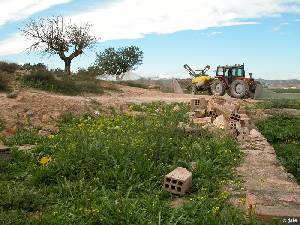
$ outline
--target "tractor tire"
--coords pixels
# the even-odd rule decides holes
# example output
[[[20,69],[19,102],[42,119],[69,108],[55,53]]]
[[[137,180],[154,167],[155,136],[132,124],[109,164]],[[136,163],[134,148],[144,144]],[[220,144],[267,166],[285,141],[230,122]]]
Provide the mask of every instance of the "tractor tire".
[[[222,81],[217,79],[218,80],[214,80],[211,85],[210,88],[212,95],[217,96],[223,96],[225,93],[225,89],[224,85]]]
[[[240,99],[245,98],[249,96],[249,87],[247,83],[245,81],[241,80],[234,80],[230,86],[230,96],[234,98],[238,98]]]

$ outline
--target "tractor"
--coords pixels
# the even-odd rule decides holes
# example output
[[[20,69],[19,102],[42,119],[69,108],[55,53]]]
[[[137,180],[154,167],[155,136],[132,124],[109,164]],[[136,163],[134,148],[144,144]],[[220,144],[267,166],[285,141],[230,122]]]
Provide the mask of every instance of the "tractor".
[[[236,98],[253,98],[258,97],[261,93],[262,87],[260,83],[256,81],[252,78],[252,73],[249,74],[250,78],[246,78],[245,65],[236,64],[231,66],[218,66],[216,72],[215,78],[211,78],[210,76],[206,75],[206,71],[210,69],[210,66],[206,66],[204,70],[199,70],[201,73],[197,73],[191,69],[188,65],[184,65],[184,67],[189,73],[193,77],[192,82],[192,93],[195,93],[197,91],[208,91],[208,93],[217,96],[223,96],[227,92],[231,97]]]
[[[211,90],[210,86],[213,79],[213,78],[206,74],[206,73],[210,68],[210,66],[208,64],[204,69],[198,70],[193,70],[189,65],[185,64],[184,67],[187,71],[193,78],[192,79],[192,83],[190,87],[189,87],[194,95],[197,92],[208,91],[209,93],[210,94],[211,94],[210,90]]]
[[[218,66],[216,71],[216,75],[214,80],[211,84],[211,91],[213,95],[219,96],[223,96],[226,91],[231,97],[236,98],[253,98],[258,96],[262,88],[260,83],[256,81],[252,78],[252,73],[249,73],[249,78],[246,78],[245,65],[236,64],[232,66],[225,65],[227,66]]]

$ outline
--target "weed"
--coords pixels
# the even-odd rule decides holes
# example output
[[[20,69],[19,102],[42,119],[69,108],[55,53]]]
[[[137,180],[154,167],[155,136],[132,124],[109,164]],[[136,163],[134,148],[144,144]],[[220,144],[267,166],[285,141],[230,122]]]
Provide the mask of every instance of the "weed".
[[[187,134],[177,127],[180,121],[185,121],[185,115],[188,110],[187,105],[179,104],[180,112],[173,112],[174,104],[153,103],[149,105],[131,105],[129,109],[146,112],[144,117],[138,117],[114,114],[109,117],[105,116],[94,118],[88,116],[68,118],[61,123],[59,133],[53,137],[39,141],[37,146],[32,152],[14,152],[13,158],[9,165],[2,165],[0,172],[1,197],[0,212],[0,222],[9,224],[140,224],[256,224],[239,211],[228,205],[221,190],[223,184],[227,181],[234,179],[234,168],[239,162],[241,155],[235,141],[227,137],[218,138],[204,130],[197,134]],[[187,202],[184,206],[175,209],[170,207],[173,196],[162,189],[163,176],[180,165],[191,170],[191,162],[196,162],[196,168],[193,172],[193,188],[186,198]],[[23,142],[23,136],[15,136],[13,143]],[[51,159],[44,165],[39,164],[43,158]],[[27,142],[32,142],[30,136]]]
[[[256,107],[259,108],[271,109],[272,108],[287,108],[296,109],[300,109],[300,99],[275,99],[271,100],[267,100],[263,102],[257,103]]]
[[[292,173],[300,184],[300,150],[299,152],[300,146],[300,118],[291,116],[283,115],[276,115],[272,117],[257,123],[258,128],[260,129],[262,133],[273,145],[276,152],[278,158],[283,165],[287,168],[288,172]]]
[[[67,78],[59,80],[50,72],[46,71],[37,71],[23,77],[21,80],[24,85],[27,86],[40,89],[47,91],[49,91],[61,93],[71,95],[75,95],[85,93],[103,93],[103,92],[102,88],[98,85],[92,82],[76,82],[71,79]]]
[[[0,91],[8,91],[9,89],[9,80],[8,75],[4,73],[0,73]]]

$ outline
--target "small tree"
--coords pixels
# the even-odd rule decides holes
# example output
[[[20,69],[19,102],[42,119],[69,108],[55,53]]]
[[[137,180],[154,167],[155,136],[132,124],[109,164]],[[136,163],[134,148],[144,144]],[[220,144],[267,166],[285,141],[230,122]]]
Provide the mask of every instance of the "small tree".
[[[116,50],[115,48],[108,48],[96,55],[96,58],[95,67],[100,74],[105,74],[117,76],[116,77],[117,80],[122,80],[126,72],[132,71],[136,69],[137,67],[138,66],[142,64],[143,58],[143,53],[138,47],[134,46],[129,46],[131,47],[123,47]]]
[[[74,24],[65,22],[63,17],[59,16],[45,19],[43,18],[36,20],[32,20],[26,25],[24,29],[21,29],[22,32],[28,39],[33,40],[33,44],[30,46],[29,50],[40,50],[44,53],[52,55],[58,55],[64,61],[65,65],[65,72],[70,75],[71,73],[71,61],[76,57],[83,54],[84,50],[91,47],[95,44],[97,40],[94,36],[90,35],[90,31],[91,25],[87,23],[81,26]]]

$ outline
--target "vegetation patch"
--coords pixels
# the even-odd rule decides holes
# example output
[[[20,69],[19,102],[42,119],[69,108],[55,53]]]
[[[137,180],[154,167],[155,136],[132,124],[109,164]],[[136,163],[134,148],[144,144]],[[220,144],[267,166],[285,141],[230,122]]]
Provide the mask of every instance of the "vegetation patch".
[[[300,93],[300,88],[294,88],[296,89],[289,88],[287,89],[272,89],[273,92],[278,93]]]
[[[130,81],[117,81],[116,83],[126,86],[135,87],[139,88],[148,89],[148,85],[139,83],[140,82]]]
[[[7,74],[3,73],[0,72],[0,91],[8,91],[9,89],[9,79]]]
[[[29,87],[36,88],[47,91],[56,92],[69,95],[75,95],[85,93],[102,93],[104,92],[102,87],[95,82],[82,81],[82,82],[72,80],[71,78],[67,78],[61,79],[56,78],[54,74],[50,72],[46,71],[39,71],[35,72],[32,72],[31,74],[23,76],[21,79],[21,81],[24,85]]]
[[[277,156],[281,163],[285,166],[289,173],[293,174],[300,184],[300,118],[291,116],[283,115],[275,115],[275,116],[259,122],[256,124],[262,133],[268,140],[268,141],[272,143],[276,151]]]
[[[300,99],[274,99],[272,100],[266,100],[263,102],[257,103],[256,107],[259,108],[267,109],[276,108],[280,109],[285,108],[296,109],[300,109]]]
[[[119,115],[104,116],[93,118],[88,116],[77,118],[70,118],[61,123],[58,135],[48,137],[41,141],[36,141],[37,145],[33,151],[29,152],[14,151],[11,162],[1,162],[0,171],[0,224],[139,224],[257,224],[240,212],[227,204],[228,193],[221,191],[223,185],[227,182],[234,180],[234,167],[240,162],[241,154],[234,140],[226,137],[216,137],[205,129],[193,134],[187,134],[177,127],[180,121],[185,121],[185,115],[188,110],[187,106],[183,104],[177,104],[181,107],[179,112],[173,110],[175,106],[159,103],[148,105],[133,105],[128,108],[132,110],[145,112],[139,116]],[[185,167],[192,171],[191,162],[195,163],[196,167],[193,173],[193,188],[186,198],[186,204],[178,208],[171,208],[172,195],[164,191],[162,187],[164,176],[178,166]],[[19,143],[19,139],[24,136],[16,136],[12,143]]]

